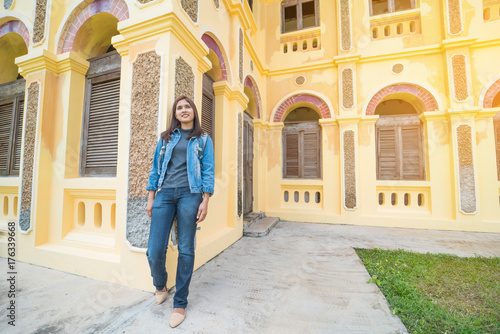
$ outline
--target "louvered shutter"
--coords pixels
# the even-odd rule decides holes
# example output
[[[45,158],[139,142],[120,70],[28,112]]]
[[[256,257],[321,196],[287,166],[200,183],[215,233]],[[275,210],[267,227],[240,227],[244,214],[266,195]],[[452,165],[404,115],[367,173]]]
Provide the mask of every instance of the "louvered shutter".
[[[87,120],[87,129],[85,134],[84,153],[84,174],[116,174],[118,143],[119,101],[120,80],[119,73],[113,74],[94,78],[90,80],[90,93]]]
[[[421,133],[422,129],[420,125],[413,125],[409,126],[401,126],[401,139],[400,141],[402,149],[402,157],[401,161],[402,165],[402,179],[411,180],[420,180],[423,176],[423,154],[421,140],[422,142]]]
[[[395,126],[391,127],[377,127],[378,159],[378,167],[377,169],[378,179],[384,180],[399,179],[398,167],[397,150],[397,130]]]
[[[22,143],[23,126],[24,110],[24,100],[19,100],[17,106],[18,111],[17,112],[17,116],[16,129],[14,149],[14,159],[12,171],[12,174],[19,174],[21,157]]]
[[[285,153],[284,162],[284,171],[285,169],[284,177],[289,178],[299,178],[299,133],[297,132],[284,133],[284,149]]]
[[[500,121],[496,121],[494,122],[495,132],[496,151],[497,165],[497,169],[498,179],[500,182]]]
[[[202,101],[201,122],[201,126],[203,131],[210,135],[210,136],[214,142],[214,123],[215,117],[214,113],[215,109],[214,101],[215,103],[215,98],[213,90],[213,81],[207,74],[203,74],[203,88]]]
[[[14,105],[14,101],[13,101],[0,105],[0,175],[8,175],[9,160],[10,152],[10,144],[12,127],[13,111]]]
[[[302,152],[303,152],[302,159],[302,178],[320,178],[320,166],[319,141],[320,137],[319,130],[308,130],[301,133],[303,147]]]

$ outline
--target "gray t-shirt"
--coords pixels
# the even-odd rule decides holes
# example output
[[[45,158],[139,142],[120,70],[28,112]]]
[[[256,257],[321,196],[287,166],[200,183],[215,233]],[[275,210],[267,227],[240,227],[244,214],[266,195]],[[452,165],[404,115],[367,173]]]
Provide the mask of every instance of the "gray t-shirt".
[[[166,174],[161,188],[169,188],[184,187],[189,186],[188,176],[187,171],[187,159],[186,161],[187,153],[188,141],[187,137],[192,131],[192,129],[185,130],[180,128],[181,136],[178,142],[173,149],[171,158],[168,164]]]

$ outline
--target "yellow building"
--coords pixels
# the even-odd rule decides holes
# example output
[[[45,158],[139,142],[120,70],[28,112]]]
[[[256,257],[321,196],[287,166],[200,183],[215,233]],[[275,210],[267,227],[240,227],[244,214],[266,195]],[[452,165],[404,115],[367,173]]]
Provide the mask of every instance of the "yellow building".
[[[203,128],[213,136],[215,146],[216,186],[208,216],[197,236],[197,268],[243,236],[243,214],[255,212],[294,221],[450,230],[500,232],[500,1],[426,0],[94,0],[3,0],[0,15],[0,225],[1,256],[7,256],[7,224],[17,222],[16,241],[19,260],[142,289],[152,288],[145,252],[150,221],[145,213],[147,179],[157,138],[167,125],[172,102],[180,93],[193,97],[201,113]],[[176,250],[167,253],[168,271],[175,270]]]

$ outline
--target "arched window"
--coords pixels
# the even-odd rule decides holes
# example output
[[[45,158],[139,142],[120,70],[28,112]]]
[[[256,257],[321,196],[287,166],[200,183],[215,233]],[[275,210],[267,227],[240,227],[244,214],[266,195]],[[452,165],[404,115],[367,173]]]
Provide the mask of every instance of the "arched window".
[[[392,99],[381,102],[376,108],[375,113],[380,116],[376,124],[377,162],[377,179],[382,180],[425,180],[425,171],[423,141],[423,127],[416,110],[412,104],[400,99]]]
[[[284,121],[285,125],[283,129],[283,177],[287,178],[312,179],[321,178],[321,129],[318,122],[319,116],[315,111],[309,108],[302,107],[294,110],[288,115]]]
[[[318,0],[284,0],[281,4],[282,29],[282,33],[305,29],[310,27],[319,26],[319,9]]]

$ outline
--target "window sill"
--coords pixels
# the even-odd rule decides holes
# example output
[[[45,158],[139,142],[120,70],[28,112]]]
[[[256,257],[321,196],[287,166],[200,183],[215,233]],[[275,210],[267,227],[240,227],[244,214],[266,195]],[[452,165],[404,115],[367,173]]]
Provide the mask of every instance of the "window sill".
[[[323,180],[321,179],[294,179],[286,178],[288,179],[283,178],[281,184],[284,185],[303,186],[323,186]]]
[[[0,176],[0,178],[2,181],[2,187],[16,187],[20,186],[20,179],[19,175],[2,175],[4,176]]]
[[[428,187],[432,186],[430,181],[420,180],[377,180],[377,187],[396,188],[402,187],[406,188],[419,187]]]
[[[64,182],[64,188],[67,189],[116,189],[117,185],[117,181],[116,177],[79,177],[81,178],[65,179]]]
[[[370,16],[370,23],[391,21],[394,20],[404,19],[418,15],[420,15],[421,11],[420,7],[415,9],[412,9],[408,10],[382,14],[378,15]]]
[[[316,34],[321,35],[321,26],[314,26],[316,27],[312,27],[304,29],[298,30],[283,33],[282,32],[280,37],[283,38],[295,37],[302,38],[303,35]]]

